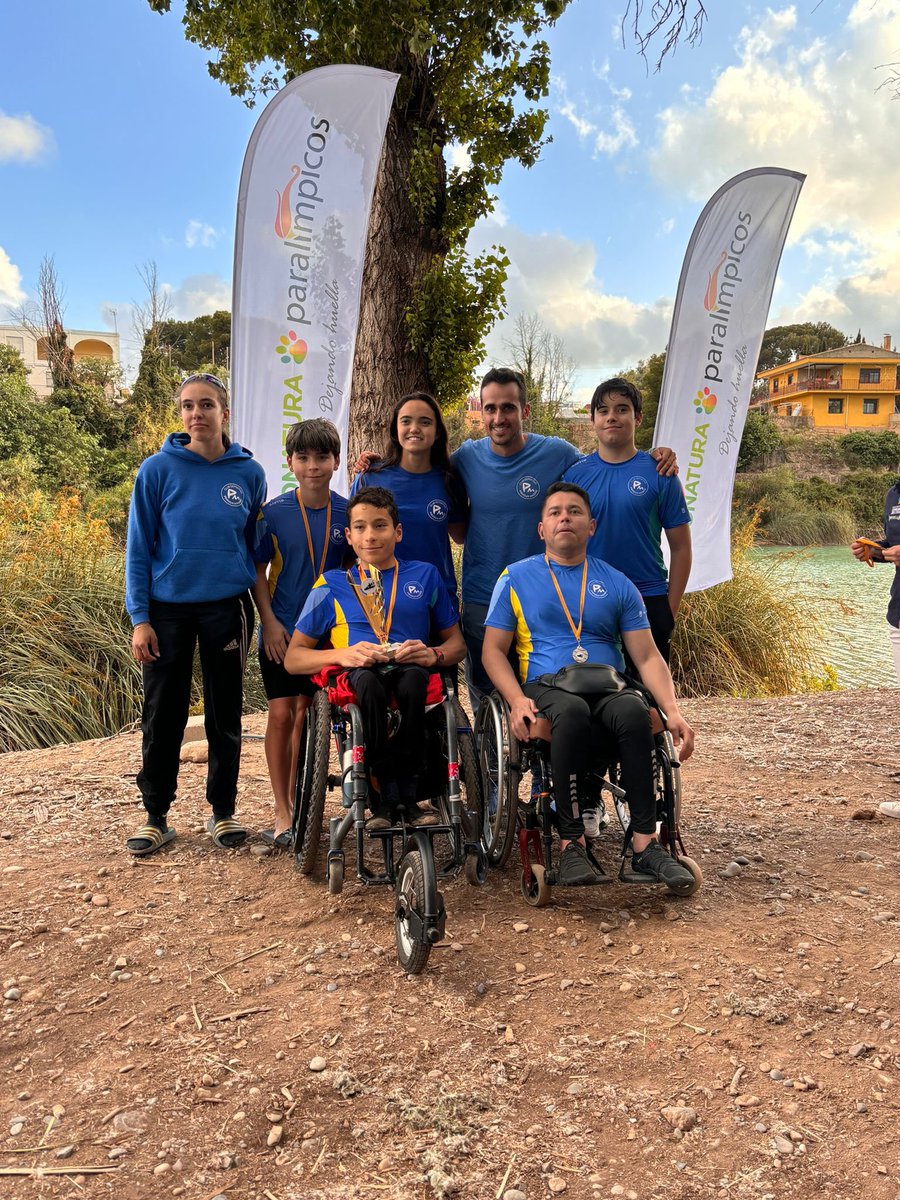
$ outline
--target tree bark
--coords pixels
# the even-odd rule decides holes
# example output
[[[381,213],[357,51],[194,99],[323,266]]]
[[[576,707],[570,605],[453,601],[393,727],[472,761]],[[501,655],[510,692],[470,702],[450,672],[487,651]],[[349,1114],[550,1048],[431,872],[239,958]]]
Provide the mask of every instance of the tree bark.
[[[381,165],[374,190],[362,287],[349,420],[348,465],[351,471],[360,450],[380,452],[386,443],[388,419],[392,405],[403,395],[414,390],[432,391],[425,358],[410,349],[404,315],[417,280],[427,271],[434,257],[434,233],[418,219],[409,198],[408,172],[413,136],[395,107],[388,123]]]

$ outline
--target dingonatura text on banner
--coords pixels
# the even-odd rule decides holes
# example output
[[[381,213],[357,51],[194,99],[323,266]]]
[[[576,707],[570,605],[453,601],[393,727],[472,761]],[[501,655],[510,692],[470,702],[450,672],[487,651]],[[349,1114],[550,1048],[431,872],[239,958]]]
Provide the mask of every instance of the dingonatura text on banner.
[[[758,168],[737,175],[720,188],[704,208],[691,237],[680,276],[666,358],[654,443],[675,449],[692,522],[693,564],[687,591],[703,590],[731,578],[730,529],[731,503],[737,458],[780,256],[805,175],[778,168]]]
[[[266,106],[252,133],[242,169],[237,208],[232,317],[232,426],[235,439],[253,452],[266,471],[269,498],[297,485],[285,463],[284,440],[288,429],[298,421],[322,416],[334,421],[346,447],[352,371],[370,208],[387,124],[398,75],[363,66],[335,65],[312,70],[291,80]],[[343,459],[334,487],[346,491],[346,465]]]

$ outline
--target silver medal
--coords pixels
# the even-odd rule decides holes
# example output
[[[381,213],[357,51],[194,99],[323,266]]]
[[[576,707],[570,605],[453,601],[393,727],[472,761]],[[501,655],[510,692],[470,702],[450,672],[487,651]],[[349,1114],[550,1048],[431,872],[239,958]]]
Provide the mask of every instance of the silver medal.
[[[575,662],[581,664],[586,663],[589,658],[589,652],[582,646],[578,644],[572,652],[572,657]]]

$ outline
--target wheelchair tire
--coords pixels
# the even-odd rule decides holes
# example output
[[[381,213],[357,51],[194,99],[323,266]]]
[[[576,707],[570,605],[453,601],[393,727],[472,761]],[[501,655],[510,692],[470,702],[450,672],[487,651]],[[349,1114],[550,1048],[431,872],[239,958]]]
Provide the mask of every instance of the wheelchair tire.
[[[477,837],[484,825],[484,803],[481,771],[475,737],[461,708],[457,705],[458,722],[457,747],[463,810],[472,812],[477,822],[477,828],[473,835]]]
[[[328,779],[331,716],[327,693],[321,689],[316,694],[306,715],[299,754],[292,829],[293,846],[296,865],[303,874],[311,874],[315,868],[319,852]]]
[[[344,861],[342,857],[334,858],[329,862],[327,883],[329,895],[337,895],[342,892],[344,879]]]
[[[397,905],[395,919],[396,948],[399,963],[407,975],[417,975],[425,968],[432,948],[430,943],[414,937],[402,911],[404,905],[421,912],[424,908],[425,881],[421,853],[418,849],[409,849],[402,858],[398,868],[396,890]]]
[[[531,867],[532,879],[530,885],[526,881],[526,875],[523,869],[520,879],[520,889],[525,900],[531,907],[540,908],[548,906],[552,901],[552,888],[547,884],[545,868],[542,864],[534,863]]]
[[[696,860],[688,856],[679,856],[677,861],[690,872],[694,879],[694,883],[691,889],[687,891],[681,891],[676,894],[682,896],[688,896],[696,894],[701,888],[703,883],[703,875],[702,870]]]
[[[483,798],[482,842],[491,867],[503,868],[508,862],[515,838],[518,803],[517,780],[518,742],[511,736],[506,705],[499,697],[493,695],[483,699],[479,707],[476,728],[476,740],[479,750]]]

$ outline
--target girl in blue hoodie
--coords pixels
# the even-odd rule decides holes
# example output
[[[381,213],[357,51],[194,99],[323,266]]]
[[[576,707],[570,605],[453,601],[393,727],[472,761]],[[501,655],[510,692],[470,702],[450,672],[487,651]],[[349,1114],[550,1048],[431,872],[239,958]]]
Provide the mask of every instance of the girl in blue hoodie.
[[[240,757],[244,667],[254,620],[248,592],[256,577],[252,553],[258,513],[265,499],[265,474],[250,452],[231,442],[224,430],[228,416],[227,389],[214,375],[196,374],[183,381],[178,392],[179,412],[185,432],[169,435],[160,452],[145,460],[138,471],[130,507],[126,551],[126,606],[133,623],[132,653],[143,669],[143,767],[137,778],[148,822],[125,844],[131,853],[141,856],[153,853],[176,835],[167,822],[167,812],[175,796],[181,744],[188,718],[194,649],[199,642],[204,695],[205,726],[209,748],[207,795],[213,813],[207,826],[217,847],[230,848],[243,843],[247,833],[234,817]]]

